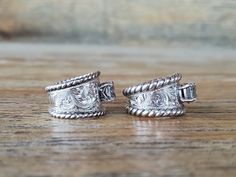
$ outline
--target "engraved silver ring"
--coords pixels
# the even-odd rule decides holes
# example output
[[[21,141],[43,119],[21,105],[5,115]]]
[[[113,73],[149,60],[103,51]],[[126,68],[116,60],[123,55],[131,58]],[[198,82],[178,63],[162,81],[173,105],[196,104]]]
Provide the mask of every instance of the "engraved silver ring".
[[[164,117],[179,116],[184,114],[185,112],[184,102],[188,102],[187,103],[195,101],[197,96],[196,93],[196,87],[195,83],[189,83],[181,84],[178,82],[182,79],[182,75],[177,73],[172,76],[153,80],[140,84],[123,89],[123,95],[129,98],[128,104],[126,108],[128,113],[132,115],[138,116],[153,117]]]
[[[49,86],[44,89],[48,92],[50,103],[49,112],[53,117],[60,118],[72,119],[81,118],[94,117],[104,115],[105,113],[104,107],[102,106],[102,102],[107,101],[111,101],[115,99],[114,83],[110,82],[100,83],[99,78],[100,72],[98,71],[96,72],[90,73],[82,76],[76,77],[59,82],[54,85]]]

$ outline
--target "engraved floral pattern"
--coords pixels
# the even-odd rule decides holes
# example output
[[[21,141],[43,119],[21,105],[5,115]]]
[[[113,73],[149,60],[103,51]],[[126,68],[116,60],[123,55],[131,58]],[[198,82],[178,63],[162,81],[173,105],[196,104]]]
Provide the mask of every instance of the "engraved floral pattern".
[[[69,88],[52,92],[50,92],[50,99],[52,107],[52,109],[58,113],[63,113],[68,112],[72,113],[73,112],[92,112],[99,111],[100,109],[100,102],[98,94],[98,86],[97,88],[98,83],[93,81],[92,83],[92,81],[90,82]]]
[[[73,93],[74,97],[76,103],[79,108],[84,110],[93,109],[93,107],[96,107],[98,100],[98,94],[97,85],[94,83],[88,83],[75,88],[72,88],[71,91]]]
[[[161,109],[181,107],[181,105],[178,100],[177,89],[177,84],[172,84],[168,86],[167,86],[155,91],[139,93],[139,94],[132,95],[130,99],[130,105],[135,108],[140,109],[154,110],[155,109]]]
[[[75,101],[73,96],[69,90],[68,88],[67,90],[66,90],[62,92],[63,91],[53,92],[51,94],[51,102],[54,108],[55,109],[60,112],[73,112],[77,109]]]

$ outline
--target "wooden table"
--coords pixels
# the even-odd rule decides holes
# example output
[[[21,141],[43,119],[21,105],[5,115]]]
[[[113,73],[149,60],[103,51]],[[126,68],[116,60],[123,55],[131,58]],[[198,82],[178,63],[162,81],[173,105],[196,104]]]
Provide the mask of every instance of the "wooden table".
[[[182,176],[193,176],[236,177],[236,59],[236,51],[225,49],[171,49],[107,47],[85,46],[13,44],[0,44],[0,177],[6,177],[15,176],[19,177],[28,176],[41,177],[54,176],[117,177]],[[117,96],[117,101],[105,105],[107,109],[107,115],[98,119],[74,120],[62,120],[51,118],[47,111],[48,103],[47,95],[44,91],[44,87],[55,81],[97,70],[102,71],[101,80],[115,80]],[[187,114],[181,118],[173,119],[140,118],[127,115],[123,109],[127,99],[120,93],[124,87],[156,77],[168,75],[180,71],[183,75],[183,81],[196,81],[198,88],[198,102],[187,105]]]

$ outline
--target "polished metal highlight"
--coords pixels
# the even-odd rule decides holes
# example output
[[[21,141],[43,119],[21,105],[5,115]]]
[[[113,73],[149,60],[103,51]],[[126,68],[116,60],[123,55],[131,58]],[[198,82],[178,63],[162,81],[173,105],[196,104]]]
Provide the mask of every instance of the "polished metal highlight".
[[[76,77],[59,82],[54,85],[45,88],[49,95],[50,105],[49,112],[53,117],[71,119],[93,117],[100,116],[105,114],[105,111],[101,103],[105,101],[110,101],[114,100],[116,96],[114,90],[114,83],[110,82],[100,83],[99,78],[100,72],[98,71],[96,72],[87,74],[82,76]]]
[[[128,104],[126,108],[128,113],[132,115],[140,116],[153,117],[164,117],[179,116],[185,114],[184,102],[189,103],[195,101],[197,96],[196,93],[196,85],[193,83],[181,84],[178,82],[182,79],[182,75],[178,73],[172,76],[164,78],[156,79],[133,86],[127,88],[123,90],[123,95],[129,98]]]

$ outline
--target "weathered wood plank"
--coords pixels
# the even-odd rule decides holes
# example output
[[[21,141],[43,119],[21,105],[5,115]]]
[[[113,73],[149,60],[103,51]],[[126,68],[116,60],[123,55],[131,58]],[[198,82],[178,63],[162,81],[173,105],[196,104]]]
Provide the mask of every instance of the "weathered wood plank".
[[[236,1],[214,0],[180,0],[121,0],[117,1],[101,0],[40,0],[28,1],[30,0],[0,0],[0,36],[7,38],[35,36],[41,37],[43,41],[71,41],[83,43],[99,43],[126,44],[167,45],[182,46],[197,45],[204,46],[202,45],[226,46],[230,47],[235,46],[236,36],[236,25],[235,21],[236,17]],[[36,41],[40,40],[37,37]]]
[[[168,50],[154,53],[150,55],[140,49],[135,52],[124,52],[125,49],[101,50],[88,50],[88,54],[82,52],[84,48],[76,52],[63,50],[63,46],[45,50],[38,46],[32,48],[35,55],[27,55],[24,49],[15,56],[9,44],[8,49],[0,55],[0,167],[0,176],[8,177],[13,176],[82,176],[89,177],[132,176],[136,177],[157,176],[197,176],[234,177],[236,172],[236,96],[235,92],[236,82],[236,61],[229,57],[219,61],[210,51],[207,55],[201,53],[202,57],[207,59],[200,62],[192,62],[184,60],[175,60]],[[47,96],[42,88],[54,81],[99,69],[102,71],[101,80],[115,80],[118,98],[115,102],[106,104],[108,115],[95,120],[61,120],[51,118],[47,112],[48,103]],[[121,93],[122,88],[138,82],[172,73],[178,71],[183,71],[185,81],[194,80],[198,86],[198,102],[187,106],[189,113],[178,119],[170,119],[162,120],[150,118],[138,118],[125,114],[124,107],[126,100]],[[184,48],[186,58],[191,57],[193,53]],[[116,51],[121,51],[119,56]],[[136,61],[136,65],[131,65]]]

